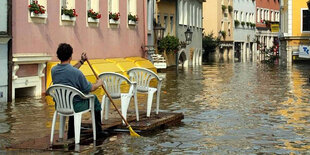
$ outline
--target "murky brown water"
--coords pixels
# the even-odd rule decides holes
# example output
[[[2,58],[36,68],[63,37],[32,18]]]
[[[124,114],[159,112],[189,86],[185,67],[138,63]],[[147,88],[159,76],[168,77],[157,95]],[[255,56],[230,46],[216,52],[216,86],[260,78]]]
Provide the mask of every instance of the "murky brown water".
[[[92,150],[91,153],[130,154],[256,154],[260,153],[267,154],[287,154],[291,153],[302,154],[310,154],[310,86],[309,82],[310,72],[310,64],[294,64],[291,68],[252,63],[215,63],[179,72],[177,76],[173,69],[163,73],[166,77],[162,90],[160,109],[177,112],[183,112],[185,116],[182,125],[163,130],[141,138],[132,138],[127,134],[120,134],[116,141],[108,141],[97,147],[96,151]],[[40,99],[17,100],[14,104],[0,104],[0,147],[4,147],[12,143],[35,137],[44,136],[50,134],[50,124],[52,119],[53,105],[48,106]]]

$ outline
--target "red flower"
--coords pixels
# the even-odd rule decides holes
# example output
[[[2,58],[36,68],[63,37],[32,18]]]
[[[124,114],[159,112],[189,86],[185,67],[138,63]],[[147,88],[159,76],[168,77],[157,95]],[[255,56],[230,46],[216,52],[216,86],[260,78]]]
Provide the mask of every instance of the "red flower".
[[[33,12],[36,14],[40,13],[36,10]]]

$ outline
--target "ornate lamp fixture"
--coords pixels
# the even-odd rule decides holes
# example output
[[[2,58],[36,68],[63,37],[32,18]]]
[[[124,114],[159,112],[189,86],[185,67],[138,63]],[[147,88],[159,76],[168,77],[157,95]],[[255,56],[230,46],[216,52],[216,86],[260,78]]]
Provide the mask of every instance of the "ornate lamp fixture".
[[[161,26],[162,25],[158,22],[159,23],[155,23],[154,31],[156,40],[158,41],[162,39],[164,36],[164,34],[165,28]]]
[[[188,45],[192,42],[192,37],[193,33],[188,27],[186,31],[185,32],[185,37],[187,46]]]

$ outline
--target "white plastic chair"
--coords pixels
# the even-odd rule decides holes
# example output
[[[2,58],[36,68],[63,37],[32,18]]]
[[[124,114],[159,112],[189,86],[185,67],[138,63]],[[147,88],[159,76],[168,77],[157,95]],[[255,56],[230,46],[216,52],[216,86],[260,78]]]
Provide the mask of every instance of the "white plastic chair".
[[[121,99],[121,110],[122,114],[127,121],[127,112],[130,102],[131,98],[135,95],[136,83],[132,82],[126,77],[118,73],[108,72],[104,72],[99,75],[99,78],[103,80],[105,87],[107,91],[110,95],[112,99]],[[110,105],[110,101],[107,95],[103,95],[102,100],[102,105],[101,103],[102,108],[101,115],[101,120],[103,120],[103,112],[105,108],[105,120],[109,119],[108,118],[109,111]],[[121,85],[124,81],[125,82],[130,85],[129,91],[126,93],[122,93],[121,90]],[[139,120],[138,105],[135,102],[136,118],[138,122]]]
[[[148,69],[139,67],[134,67],[127,72],[130,77],[130,80],[136,82],[137,82],[137,89],[136,93],[138,92],[142,93],[146,93],[148,94],[147,105],[147,117],[150,117],[151,110],[153,97],[154,93],[157,92],[156,107],[156,114],[158,114],[159,108],[160,93],[162,82],[162,78],[158,77],[158,75],[152,71]],[[151,87],[149,86],[150,82],[152,79],[156,79],[158,83],[156,88]],[[135,96],[135,102],[137,102],[137,98]]]
[[[91,111],[91,115],[93,132],[93,139],[96,140],[96,130],[95,119],[94,102],[95,98],[94,95],[85,95],[77,89],[73,87],[65,85],[60,84],[56,84],[52,86],[47,89],[46,94],[52,96],[55,102],[55,112],[54,112],[52,124],[51,133],[50,143],[53,144],[53,140],[55,124],[56,123],[57,115],[60,115],[59,136],[59,138],[64,138],[64,132],[66,117],[69,116],[74,116],[74,126],[75,138],[75,142],[77,145],[80,141],[81,122],[82,118],[82,114]],[[83,99],[88,99],[89,101],[89,109],[77,113],[74,111],[73,104],[73,99],[75,96],[79,96]]]

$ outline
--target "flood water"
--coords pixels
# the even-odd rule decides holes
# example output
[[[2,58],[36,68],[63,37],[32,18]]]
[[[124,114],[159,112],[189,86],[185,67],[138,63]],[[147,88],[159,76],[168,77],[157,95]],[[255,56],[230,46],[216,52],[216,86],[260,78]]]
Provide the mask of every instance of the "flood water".
[[[93,150],[89,150],[85,153],[110,154],[288,154],[292,153],[301,154],[310,154],[310,85],[309,81],[310,73],[310,64],[301,63],[295,64],[291,67],[285,67],[248,62],[249,63],[215,63],[187,69],[176,73],[175,69],[170,69],[160,75],[166,76],[162,89],[160,109],[167,111],[180,112],[184,113],[185,117],[181,125],[158,131],[140,138],[132,138],[128,133],[119,134],[116,141],[107,141]],[[19,99],[14,103],[0,104],[0,148],[4,149],[4,147],[16,142],[35,137],[50,135],[50,125],[52,120],[53,106],[45,104],[44,99]]]

